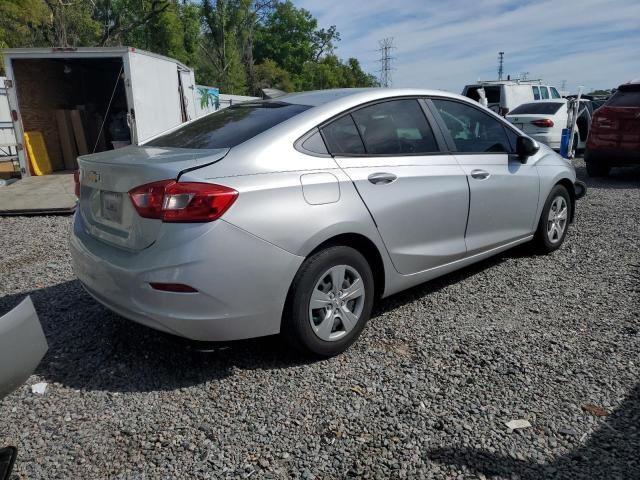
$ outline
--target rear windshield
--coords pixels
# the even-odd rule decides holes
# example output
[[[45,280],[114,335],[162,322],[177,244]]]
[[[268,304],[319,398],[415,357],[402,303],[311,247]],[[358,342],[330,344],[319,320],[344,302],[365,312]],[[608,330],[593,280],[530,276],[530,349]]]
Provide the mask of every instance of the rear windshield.
[[[480,98],[479,89],[484,88],[486,98],[488,103],[490,104],[494,103],[499,104],[500,102],[500,98],[501,86],[468,86],[467,88],[466,95],[467,97],[479,102]]]
[[[637,90],[633,89],[625,90],[626,91],[620,90],[616,91],[611,98],[607,101],[606,106],[611,107],[640,107],[640,88]]]
[[[546,114],[551,115],[556,113],[565,103],[548,102],[536,102],[534,103],[529,103],[523,104],[510,111],[508,115],[525,114]]]
[[[275,101],[258,101],[239,104],[213,113],[192,122],[172,132],[150,141],[146,145],[151,146],[202,149],[231,148],[244,142],[286,120],[312,107],[309,106]]]

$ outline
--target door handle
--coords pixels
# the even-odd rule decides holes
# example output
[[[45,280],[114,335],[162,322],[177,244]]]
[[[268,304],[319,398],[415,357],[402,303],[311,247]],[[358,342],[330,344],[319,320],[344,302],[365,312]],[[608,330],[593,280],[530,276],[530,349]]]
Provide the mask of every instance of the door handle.
[[[379,184],[381,185],[388,184],[394,182],[397,178],[397,176],[391,173],[380,172],[378,173],[374,173],[368,176],[368,181],[375,185]]]
[[[490,173],[486,171],[478,169],[471,171],[471,176],[475,179],[484,180],[482,179],[487,179],[490,175]]]

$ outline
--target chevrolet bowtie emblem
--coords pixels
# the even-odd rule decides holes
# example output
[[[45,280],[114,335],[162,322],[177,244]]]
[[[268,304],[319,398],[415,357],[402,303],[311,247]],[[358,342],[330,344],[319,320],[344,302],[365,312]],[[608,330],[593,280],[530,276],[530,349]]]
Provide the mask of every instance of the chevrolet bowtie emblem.
[[[88,171],[87,178],[88,182],[97,183],[100,181],[100,174],[94,171],[90,171],[89,173]]]

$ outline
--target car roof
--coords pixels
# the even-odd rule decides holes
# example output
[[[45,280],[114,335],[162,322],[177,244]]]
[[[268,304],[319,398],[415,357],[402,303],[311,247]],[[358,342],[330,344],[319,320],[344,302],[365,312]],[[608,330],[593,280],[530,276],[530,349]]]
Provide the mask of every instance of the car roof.
[[[319,106],[344,100],[355,100],[360,103],[391,97],[414,96],[444,96],[469,101],[468,98],[453,93],[440,90],[397,88],[379,88],[349,88],[322,90],[294,93],[275,98],[275,100],[290,103],[314,106]]]

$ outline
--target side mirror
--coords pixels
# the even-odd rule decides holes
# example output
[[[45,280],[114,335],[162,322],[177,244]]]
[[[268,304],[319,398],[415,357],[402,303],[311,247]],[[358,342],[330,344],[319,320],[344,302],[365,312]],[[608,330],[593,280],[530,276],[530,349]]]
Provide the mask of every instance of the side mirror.
[[[519,158],[522,163],[526,163],[528,157],[535,155],[539,150],[540,146],[537,142],[529,137],[525,136],[518,136],[516,144],[516,152]]]

